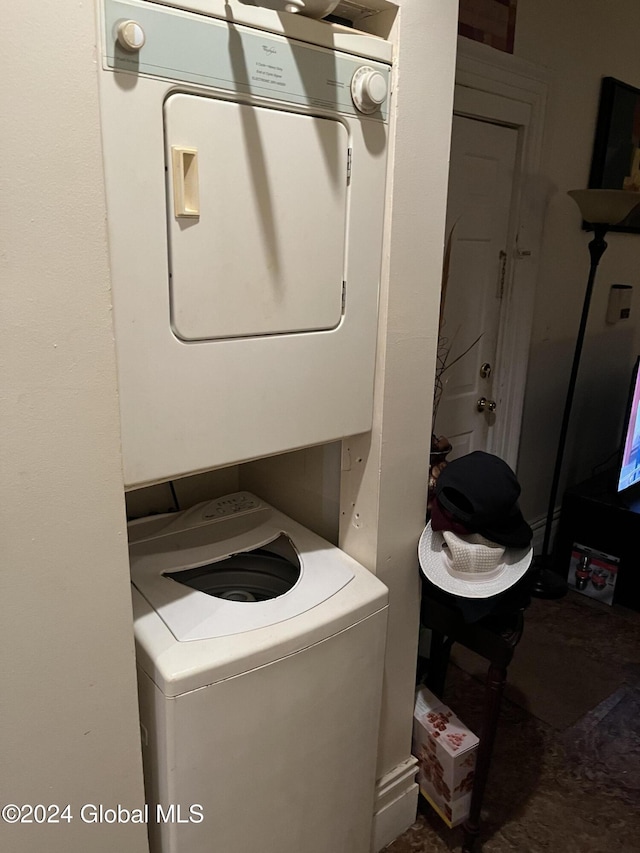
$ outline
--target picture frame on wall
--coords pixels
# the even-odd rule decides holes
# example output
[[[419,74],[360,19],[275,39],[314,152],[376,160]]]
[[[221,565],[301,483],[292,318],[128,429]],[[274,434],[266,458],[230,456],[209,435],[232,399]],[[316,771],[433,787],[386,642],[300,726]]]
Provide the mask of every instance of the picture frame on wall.
[[[602,81],[598,114],[589,182],[589,188],[610,189],[640,191],[640,90],[613,77],[605,77]],[[610,230],[636,233],[640,233],[640,216],[637,214],[622,225],[615,226]]]

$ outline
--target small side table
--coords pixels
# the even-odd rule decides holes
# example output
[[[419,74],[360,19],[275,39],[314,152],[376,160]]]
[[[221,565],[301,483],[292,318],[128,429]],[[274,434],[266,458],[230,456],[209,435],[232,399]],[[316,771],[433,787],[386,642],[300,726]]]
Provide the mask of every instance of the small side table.
[[[480,832],[480,817],[497,729],[501,701],[508,668],[517,645],[522,635],[524,622],[522,609],[506,614],[486,617],[475,623],[466,623],[458,609],[438,600],[423,595],[421,617],[422,625],[432,631],[429,664],[425,685],[439,697],[443,696],[451,646],[456,642],[485,658],[489,663],[485,687],[485,704],[472,791],[469,816],[463,825],[464,836],[463,853],[472,853]]]

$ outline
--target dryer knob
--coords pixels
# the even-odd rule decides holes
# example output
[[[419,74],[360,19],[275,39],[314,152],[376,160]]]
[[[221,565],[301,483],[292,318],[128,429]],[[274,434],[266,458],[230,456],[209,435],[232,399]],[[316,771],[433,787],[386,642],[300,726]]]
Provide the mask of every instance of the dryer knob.
[[[359,111],[366,114],[372,113],[379,109],[386,99],[388,92],[386,80],[382,73],[369,66],[361,66],[353,75],[351,83],[351,91],[354,104]]]
[[[145,42],[145,34],[143,29],[140,24],[133,20],[121,20],[116,25],[116,38],[121,47],[130,52],[134,52],[140,50],[143,46]]]

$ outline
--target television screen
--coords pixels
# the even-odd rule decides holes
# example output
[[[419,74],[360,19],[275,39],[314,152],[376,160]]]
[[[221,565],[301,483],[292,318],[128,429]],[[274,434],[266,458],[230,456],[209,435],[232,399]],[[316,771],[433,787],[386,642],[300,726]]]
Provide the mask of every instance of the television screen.
[[[617,491],[621,492],[640,482],[640,374],[639,367],[640,361],[639,357],[634,368],[622,440],[622,450],[620,468],[617,487]]]

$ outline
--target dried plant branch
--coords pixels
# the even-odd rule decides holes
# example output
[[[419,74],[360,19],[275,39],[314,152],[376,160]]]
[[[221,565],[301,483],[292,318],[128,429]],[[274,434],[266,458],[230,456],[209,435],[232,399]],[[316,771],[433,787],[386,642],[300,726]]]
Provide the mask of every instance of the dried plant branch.
[[[439,318],[439,334],[442,329],[444,324],[444,313],[449,275],[450,264],[453,240],[453,236],[457,222],[453,226],[446,240],[443,261],[443,265],[441,287],[441,296]]]
[[[436,367],[434,383],[434,390],[432,428],[435,437],[435,427],[439,406],[444,389],[443,374],[472,350],[478,343],[483,335],[482,333],[461,353],[450,361],[451,349],[455,339],[455,335],[449,340],[443,333],[445,323],[444,316],[449,279],[454,233],[458,220],[454,224],[446,239],[443,261],[439,318],[438,343],[436,355]]]
[[[452,361],[444,365],[442,369],[442,374],[444,372],[455,364],[461,359],[479,342],[482,337],[484,333],[481,333],[465,350]]]

